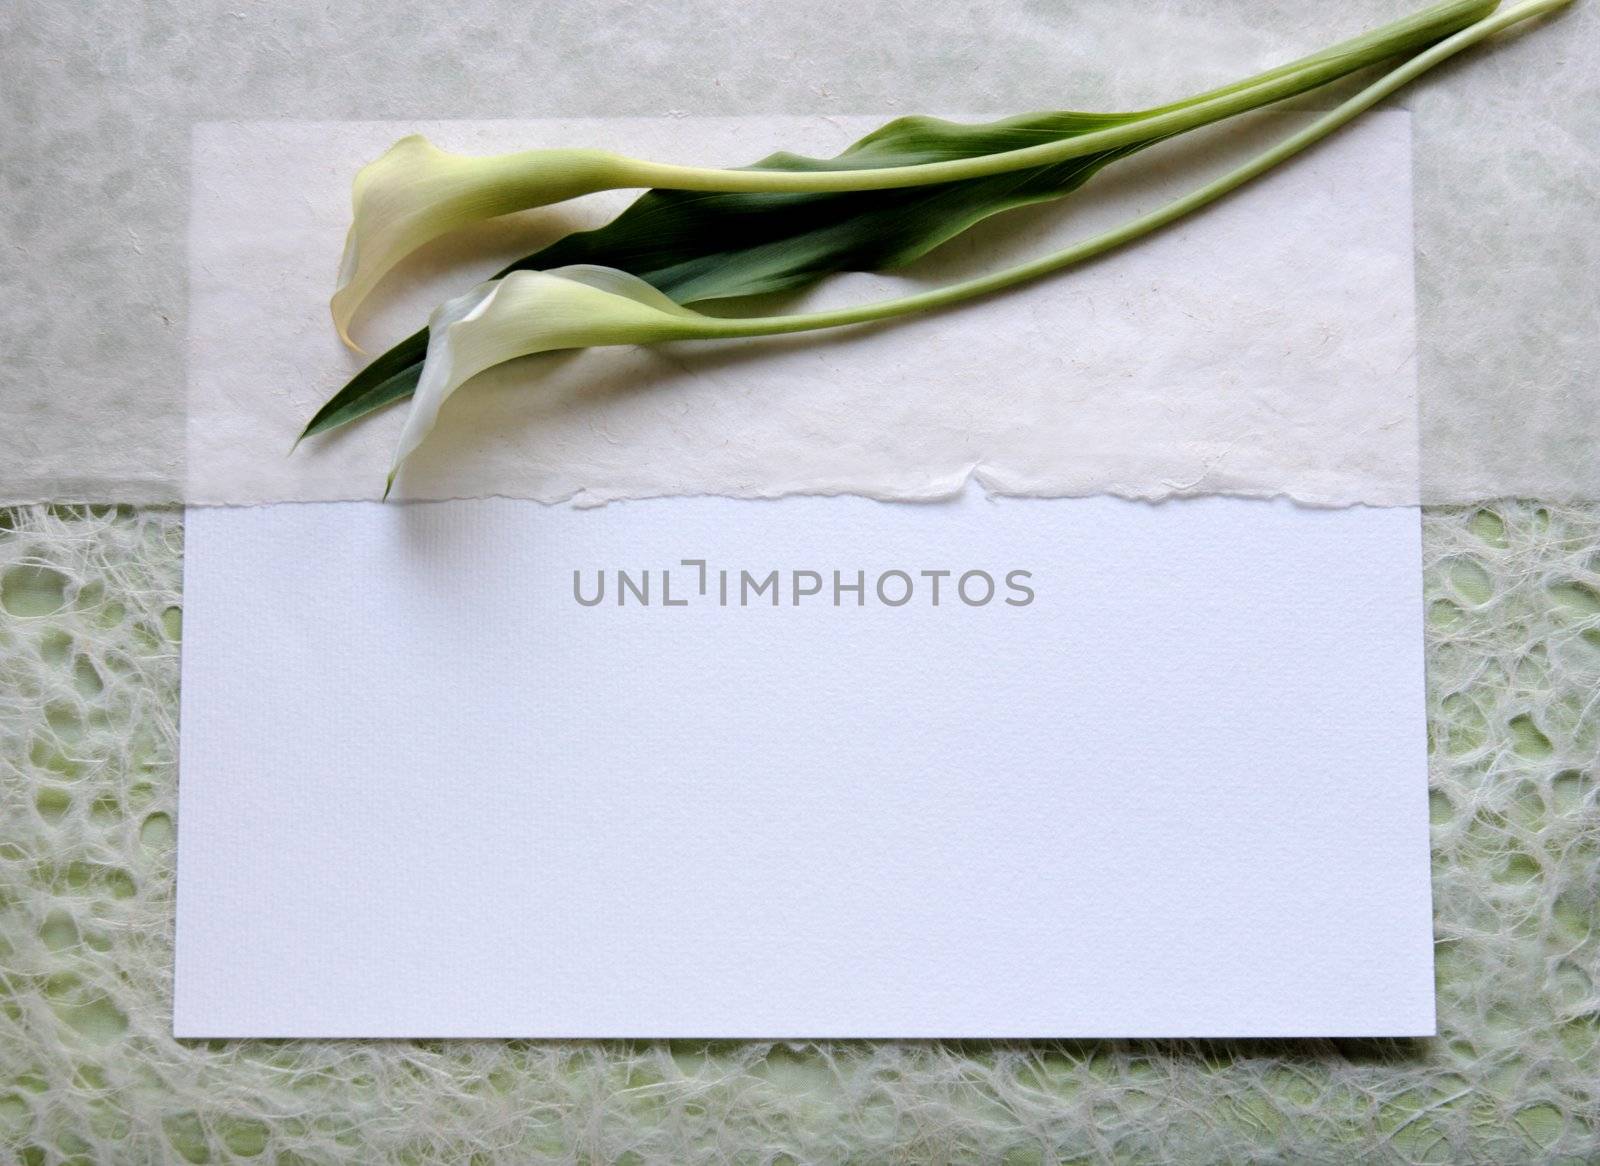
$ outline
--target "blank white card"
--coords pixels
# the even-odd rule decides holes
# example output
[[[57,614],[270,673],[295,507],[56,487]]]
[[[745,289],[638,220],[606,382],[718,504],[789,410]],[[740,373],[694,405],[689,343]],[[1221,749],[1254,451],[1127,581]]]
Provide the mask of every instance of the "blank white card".
[[[1433,1032],[1418,511],[1411,509],[1314,510],[1225,497],[1155,505],[1111,499],[998,500],[972,495],[950,503],[892,505],[859,498],[671,499],[580,510],[498,499],[401,506],[338,502],[188,512],[175,1030],[179,1036],[932,1037],[1396,1035]]]

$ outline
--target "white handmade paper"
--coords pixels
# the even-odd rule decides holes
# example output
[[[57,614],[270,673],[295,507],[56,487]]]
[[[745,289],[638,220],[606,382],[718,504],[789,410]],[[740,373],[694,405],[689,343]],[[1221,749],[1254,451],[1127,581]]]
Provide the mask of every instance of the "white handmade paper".
[[[516,362],[476,378],[449,402],[433,435],[407,465],[399,492],[415,499],[503,495],[554,501],[702,494],[766,497],[792,493],[855,493],[893,500],[950,497],[969,481],[1007,495],[1287,495],[1309,504],[1414,504],[1418,496],[1409,114],[1378,111],[1222,203],[1108,258],[980,303],[896,323],[789,338],[566,352]],[[215,123],[195,128],[190,241],[188,500],[205,504],[379,497],[403,416],[397,408],[288,452],[305,421],[363,363],[336,340],[326,306],[347,225],[350,175],[404,133],[419,129],[443,147],[476,154],[555,145],[595,145],[642,156],[730,166],[756,160],[777,146],[831,156],[886,116],[681,118],[468,122]],[[1261,114],[1165,144],[1108,169],[1070,199],[993,219],[898,277],[854,275],[770,306],[787,311],[888,297],[1039,256],[1167,202],[1301,126],[1306,114]],[[435,243],[382,284],[354,334],[376,352],[416,329],[439,301],[576,226],[598,225],[633,196],[622,192],[513,217]]]
[[[912,505],[852,499],[672,499],[585,510],[498,499],[396,507],[357,503],[189,510],[186,537],[175,1028],[178,1036],[925,1037],[1397,1035],[1433,1032],[1418,515],[1414,509],[1307,510],[1279,501],[986,500],[972,491],[954,502]]]

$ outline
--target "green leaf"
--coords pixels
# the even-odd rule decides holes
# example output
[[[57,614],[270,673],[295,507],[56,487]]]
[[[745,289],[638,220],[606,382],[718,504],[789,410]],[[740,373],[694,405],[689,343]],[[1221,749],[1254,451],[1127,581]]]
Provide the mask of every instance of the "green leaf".
[[[605,227],[564,237],[526,262],[539,267],[591,262],[630,271],[684,304],[789,290],[839,271],[883,270],[906,264],[995,213],[1070,193],[1108,162],[1142,148],[1142,144],[1038,168],[935,186],[830,194],[710,194],[661,190],[648,192]],[[771,170],[837,170],[913,164],[1005,151],[1098,129],[1135,116],[1056,113],[971,127],[924,117],[902,118],[874,132],[834,159],[816,159],[780,152],[753,167]]]
[[[364,368],[323,405],[309,422],[298,440],[342,426],[395,401],[409,397],[415,390],[426,354],[428,338],[428,328],[423,328],[395,345]]]
[[[706,193],[656,190],[645,193],[608,225],[567,236],[497,273],[583,264],[617,268],[647,281],[681,304],[789,290],[838,272],[892,269],[910,262],[993,214],[1069,194],[1103,166],[1153,144],[1152,140],[1035,169],[933,186],[831,194]],[[1056,112],[969,126],[921,116],[901,118],[874,131],[834,158],[820,159],[787,153],[773,154],[751,168],[787,170],[838,170],[914,164],[1009,150],[1136,120],[1142,115]],[[303,436],[331,430],[412,393],[428,346],[426,329],[407,337],[363,369],[311,419]]]

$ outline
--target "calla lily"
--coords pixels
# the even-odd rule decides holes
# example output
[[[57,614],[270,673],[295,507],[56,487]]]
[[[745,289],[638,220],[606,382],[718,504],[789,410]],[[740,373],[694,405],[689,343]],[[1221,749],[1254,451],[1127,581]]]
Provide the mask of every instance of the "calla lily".
[[[1155,142],[1310,90],[1371,64],[1435,41],[1488,14],[1497,0],[1443,0],[1418,13],[1285,65],[1169,105],[1130,113],[1090,114],[1058,111],[969,126],[914,116],[891,121],[831,160],[776,155],[745,169],[711,169],[657,163],[593,150],[549,149],[478,158],[446,153],[415,134],[402,140],[357,175],[353,217],[331,311],[340,336],[353,347],[348,328],[361,302],[388,270],[409,252],[440,235],[479,220],[612,188],[823,197],[841,192],[896,191],[1035,172],[1039,188],[1004,180],[948,208],[937,197],[929,209],[905,208],[904,219],[933,216],[916,246],[930,247],[981,218],[1015,204],[1069,193],[1091,170],[1070,181],[1052,169],[1076,159],[1109,160]],[[862,208],[848,199],[823,205],[794,203],[777,221],[816,222],[818,214],[850,217]],[[748,237],[749,221],[707,223],[703,235],[720,254],[731,236]],[[806,270],[846,270],[859,255],[851,247],[810,257]],[[701,277],[698,299],[728,294],[708,285],[730,283],[740,295],[746,279]],[[847,221],[831,226],[820,235],[849,241],[856,226]],[[781,239],[759,239],[745,265],[764,268],[763,245]],[[725,219],[757,208],[735,201],[716,210]],[[867,239],[886,233],[870,216],[858,229]],[[820,236],[800,247],[824,247]]]
[[[442,403],[466,381],[489,367],[523,356],[558,349],[786,334],[878,321],[952,305],[1039,278],[1104,253],[1157,230],[1221,198],[1316,143],[1440,63],[1515,23],[1562,8],[1572,0],[1525,0],[1444,39],[1241,166],[1159,208],[1060,251],[997,272],[908,296],[822,312],[760,317],[712,317],[686,308],[640,278],[613,268],[579,265],[541,271],[515,271],[443,304],[430,319],[426,357],[388,479],[391,488],[403,460],[418,447],[435,424]]]
[[[353,189],[353,222],[348,232],[331,309],[337,331],[348,346],[360,349],[349,337],[349,327],[359,306],[382,277],[406,255],[435,238],[474,222],[519,210],[558,202],[617,185],[616,158],[598,150],[550,149],[479,159],[440,150],[419,134],[398,140],[385,154],[359,171]]]
[[[656,342],[727,334],[726,323],[682,307],[652,286],[622,271],[601,267],[577,266],[542,271],[521,271],[482,284],[440,306],[430,319],[428,351],[387,482],[391,488],[402,461],[415,450],[435,425],[442,404],[467,380],[488,368],[519,357],[564,349]]]

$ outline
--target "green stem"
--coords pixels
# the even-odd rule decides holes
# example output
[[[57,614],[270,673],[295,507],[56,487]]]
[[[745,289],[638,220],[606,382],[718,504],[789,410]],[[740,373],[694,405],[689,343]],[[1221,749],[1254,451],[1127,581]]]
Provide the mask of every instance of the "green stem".
[[[1341,76],[1382,59],[1423,47],[1486,17],[1498,7],[1500,0],[1443,0],[1424,9],[1364,34],[1233,84],[1200,94],[1183,101],[1144,111],[1145,116],[1191,106],[1332,61],[1345,61]],[[1351,59],[1359,59],[1363,65],[1349,65]]]
[[[729,170],[688,167],[608,155],[600,165],[613,167],[612,185],[717,192],[819,193],[899,188],[986,177],[1011,171],[1047,165],[1190,130],[1294,96],[1462,29],[1495,9],[1498,0],[1446,0],[1393,23],[1284,66],[1174,104],[1135,114],[1124,124],[1019,149],[935,163],[832,171]]]
[[[704,335],[719,338],[785,334],[872,322],[955,304],[1032,280],[1099,255],[1148,234],[1228,194],[1325,137],[1438,64],[1515,23],[1562,8],[1572,0],[1526,0],[1462,30],[1433,46],[1251,161],[1163,207],[1061,251],[1001,271],[910,296],[830,311],[784,316],[719,319]]]

